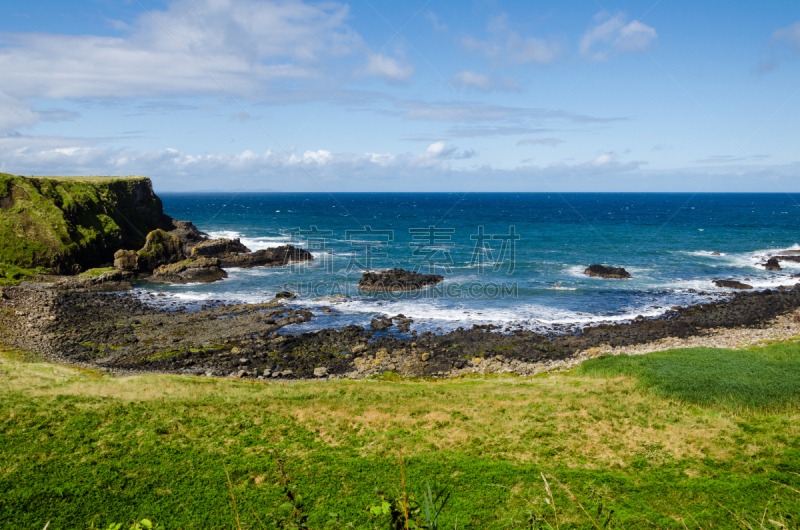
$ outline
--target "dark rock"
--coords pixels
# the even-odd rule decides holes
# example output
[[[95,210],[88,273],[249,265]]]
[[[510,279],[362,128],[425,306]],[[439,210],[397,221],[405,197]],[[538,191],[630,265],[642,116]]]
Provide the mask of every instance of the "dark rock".
[[[167,232],[179,238],[183,244],[184,254],[189,255],[193,247],[197,244],[203,241],[207,241],[210,237],[205,233],[201,232],[192,222],[172,219],[172,225],[174,229]]]
[[[774,270],[778,271],[782,269],[776,257],[772,257],[768,259],[768,261],[764,264],[766,270]]]
[[[738,281],[726,280],[715,280],[714,284],[719,287],[731,288],[735,289],[746,290],[754,289],[751,285],[745,284]]]
[[[409,326],[413,323],[413,319],[408,318],[401,314],[399,314],[391,318],[398,325],[400,333],[405,333],[409,331]]]
[[[223,279],[228,276],[226,272],[221,269],[219,259],[215,258],[199,258],[186,260],[180,262],[158,267],[148,279],[154,282],[183,283],[190,283],[194,282],[209,283]]]
[[[719,252],[715,251],[710,254],[713,256],[720,256],[721,254]]]
[[[370,322],[370,326],[373,331],[383,331],[391,328],[393,324],[391,319],[384,317],[376,317]]]
[[[444,276],[432,274],[425,275],[420,273],[395,268],[378,272],[364,272],[359,282],[359,289],[370,291],[377,291],[381,292],[392,291],[402,291],[417,290],[429,285],[435,285],[444,280]]]
[[[313,261],[313,255],[304,249],[297,248],[291,245],[287,245],[279,247],[259,250],[251,253],[234,255],[232,254],[225,255],[220,257],[222,267],[235,267],[250,268],[260,266],[280,266],[288,264],[289,262],[304,261]]]
[[[252,252],[246,246],[241,243],[239,238],[234,239],[222,238],[204,241],[199,243],[194,246],[191,251],[191,257],[222,257],[222,255],[231,254],[247,253]]]
[[[164,231],[159,229],[151,232],[147,235],[144,247],[138,251],[138,268],[142,271],[153,271],[162,265],[166,265],[178,262],[184,260],[184,254],[182,248],[182,244],[179,238]]]
[[[583,273],[589,276],[610,279],[626,279],[631,278],[631,275],[623,268],[606,267],[598,264],[594,264],[587,268]]]
[[[276,294],[274,298],[277,299],[282,299],[291,300],[297,297],[292,293],[288,291],[283,291],[276,293]]]
[[[771,258],[772,259],[779,261],[800,262],[800,255],[778,255]]]

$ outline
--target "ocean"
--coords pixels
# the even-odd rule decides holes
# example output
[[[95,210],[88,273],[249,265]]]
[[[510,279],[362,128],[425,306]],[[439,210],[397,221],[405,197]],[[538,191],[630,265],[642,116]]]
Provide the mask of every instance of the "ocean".
[[[209,301],[257,303],[271,300],[277,291],[290,290],[298,296],[290,303],[311,308],[317,317],[306,323],[289,326],[281,331],[292,333],[356,324],[367,325],[374,316],[402,314],[413,319],[412,330],[442,332],[475,324],[545,331],[659,315],[677,305],[687,305],[722,297],[732,291],[715,287],[713,279],[737,279],[760,289],[794,284],[800,264],[783,262],[783,271],[767,271],[760,265],[768,254],[783,249],[800,249],[800,195],[772,194],[472,193],[161,193],[165,214],[191,222],[212,237],[239,238],[251,251],[290,243],[307,249],[316,257],[313,262],[287,266],[228,270],[229,278],[217,283],[180,285],[146,284],[136,287],[138,293],[163,292],[165,303],[198,306]],[[443,283],[414,293],[359,293],[357,285],[363,271],[396,267],[445,276]],[[593,263],[625,268],[634,278],[624,281],[592,278],[582,272]]]

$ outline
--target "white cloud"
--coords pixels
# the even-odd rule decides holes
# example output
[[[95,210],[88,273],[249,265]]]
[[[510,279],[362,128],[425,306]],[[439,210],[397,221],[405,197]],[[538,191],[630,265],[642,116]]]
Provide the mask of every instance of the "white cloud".
[[[392,154],[387,153],[383,154],[377,153],[365,153],[363,156],[364,159],[381,166],[387,166],[391,164],[396,160],[396,156]]]
[[[21,127],[34,126],[40,119],[38,113],[32,111],[20,102],[15,99],[6,97],[0,94],[0,134],[9,132]]]
[[[526,138],[517,142],[517,145],[544,145],[552,147],[556,147],[559,143],[560,145],[564,141],[556,138]]]
[[[440,22],[437,15],[431,11],[427,11],[426,18],[432,22],[433,28],[437,31],[447,31],[449,27],[445,24]]]
[[[800,21],[789,26],[774,31],[768,46],[765,49],[766,53],[766,57],[759,62],[757,72],[764,73],[777,69],[783,60],[796,60],[800,50]]]
[[[397,107],[404,110],[404,118],[416,120],[452,122],[484,122],[493,121],[498,122],[505,121],[519,124],[534,119],[540,122],[545,119],[552,120],[563,120],[573,123],[585,124],[608,123],[625,120],[617,117],[603,118],[580,114],[554,109],[515,107],[491,104],[474,101],[455,100],[457,101],[437,101],[433,102],[419,101],[403,101],[395,103]],[[517,129],[518,132],[535,132],[528,128]]]
[[[657,37],[655,29],[635,19],[627,24],[627,17],[623,14],[618,14],[611,18],[606,12],[602,12],[594,17],[594,26],[587,30],[582,37],[579,44],[580,53],[582,57],[597,61],[607,60],[612,53],[641,51],[647,49]]]
[[[476,52],[500,62],[515,64],[537,63],[545,65],[554,63],[561,53],[561,47],[555,42],[549,42],[543,39],[535,37],[524,37],[509,28],[507,14],[502,14],[491,19],[488,28],[493,38],[487,41],[481,41],[469,36],[460,40],[466,50]]]
[[[0,33],[0,91],[20,99],[30,97],[60,98],[113,97],[155,97],[180,94],[231,94],[256,99],[274,84],[282,81],[309,82],[321,79],[344,62],[344,71],[351,71],[355,63],[365,61],[372,55],[359,34],[348,25],[349,7],[338,3],[309,4],[299,0],[275,1],[238,0],[176,0],[164,10],[141,14],[126,36],[116,37],[35,33]],[[388,57],[382,56],[371,62],[367,73],[394,79],[406,79],[413,70]]]
[[[16,99],[0,93],[0,134],[5,134],[20,128],[35,127],[40,121],[49,122],[63,121],[72,119],[77,116],[75,113],[63,110],[31,110],[22,102]]]
[[[782,43],[791,45],[800,48],[800,21],[785,28],[779,29],[773,33],[772,42],[775,43]]]
[[[301,158],[294,155],[291,156],[288,161],[289,164],[305,163],[307,164],[312,163],[320,165],[323,165],[332,160],[332,155],[330,151],[324,150],[319,150],[315,151],[306,151]]]
[[[413,66],[406,64],[402,64],[397,60],[379,53],[372,57],[364,71],[368,75],[385,77],[390,80],[397,81],[403,81],[408,79],[414,72]]]
[[[89,144],[84,140],[70,140],[72,144],[59,148],[59,153],[50,153],[52,139],[21,137],[0,137],[0,172],[30,174],[36,165],[36,174],[108,175],[144,174],[152,177],[157,191],[268,189],[284,191],[335,190],[347,191],[550,191],[683,191],[696,189],[700,182],[706,183],[704,191],[800,191],[800,163],[778,166],[721,164],[717,167],[644,171],[642,161],[623,162],[613,153],[604,153],[593,160],[545,165],[522,165],[514,168],[498,169],[487,166],[456,166],[457,160],[475,154],[470,150],[462,152],[445,143],[434,142],[421,154],[331,153],[324,164],[309,162],[291,163],[292,155],[282,151],[258,153],[249,151],[233,154],[194,155],[174,149],[132,151],[106,148]],[[318,155],[325,150],[305,151],[301,159],[308,153]],[[779,179],[781,184],[770,184]]]
[[[488,76],[472,71],[462,71],[454,76],[451,80],[451,83],[456,86],[477,88],[481,90],[487,91],[491,89],[491,82]]]
[[[615,157],[616,157],[615,153],[606,153],[600,155],[593,160],[592,159],[591,165],[595,167],[601,167],[606,166],[610,164],[615,161]]]

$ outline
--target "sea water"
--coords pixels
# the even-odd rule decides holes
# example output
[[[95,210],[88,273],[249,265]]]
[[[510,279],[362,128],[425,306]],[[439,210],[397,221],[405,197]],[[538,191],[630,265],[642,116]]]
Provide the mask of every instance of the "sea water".
[[[162,193],[164,211],[172,217],[190,221],[212,237],[239,238],[251,251],[290,243],[308,250],[316,257],[313,262],[280,267],[230,268],[228,278],[217,283],[180,285],[146,284],[136,287],[139,293],[158,291],[169,295],[163,299],[192,308],[209,301],[258,303],[270,300],[279,291],[289,290],[298,296],[290,303],[309,308],[318,316],[309,322],[284,328],[288,333],[357,324],[366,325],[377,315],[412,317],[415,331],[443,331],[480,324],[539,330],[558,329],[558,325],[587,325],[663,314],[672,307],[711,300],[731,291],[714,286],[714,279],[737,279],[760,289],[794,284],[800,264],[782,261],[783,271],[766,271],[762,264],[768,255],[782,249],[800,249],[800,196],[785,194],[643,194],[472,193]],[[441,284],[411,293],[368,293],[357,290],[362,272],[394,267],[445,276]],[[626,268],[633,279],[616,280],[587,277],[582,271],[594,263]]]

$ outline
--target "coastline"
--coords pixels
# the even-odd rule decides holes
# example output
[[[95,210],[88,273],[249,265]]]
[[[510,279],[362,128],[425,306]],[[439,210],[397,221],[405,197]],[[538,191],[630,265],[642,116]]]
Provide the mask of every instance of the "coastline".
[[[2,342],[9,346],[38,353],[50,361],[107,371],[115,374],[164,373],[279,381],[310,379],[363,379],[391,372],[403,377],[454,377],[474,373],[515,373],[523,377],[573,368],[585,360],[603,355],[634,354],[683,347],[740,347],[800,336],[800,287],[737,293],[726,299],[671,310],[659,317],[637,319],[625,323],[588,327],[579,332],[548,336],[527,330],[499,332],[492,326],[480,326],[439,334],[427,332],[405,339],[355,326],[301,333],[282,328],[316,318],[309,309],[287,306],[280,296],[264,304],[224,304],[192,311],[180,308],[170,311],[149,305],[127,292],[95,292],[84,289],[54,289],[52,284],[27,283],[3,289],[0,299],[0,324],[7,332]]]

